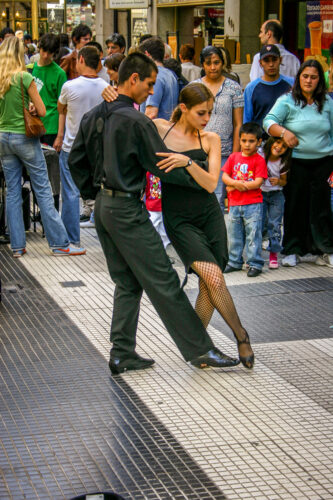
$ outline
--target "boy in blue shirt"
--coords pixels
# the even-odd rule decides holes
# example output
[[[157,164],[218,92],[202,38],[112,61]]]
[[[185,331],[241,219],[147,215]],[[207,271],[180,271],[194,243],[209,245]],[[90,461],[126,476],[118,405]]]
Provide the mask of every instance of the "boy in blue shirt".
[[[256,123],[250,122],[242,125],[240,132],[240,140],[241,152],[232,153],[223,168],[222,180],[227,186],[229,205],[228,243],[229,249],[229,261],[223,273],[228,273],[241,270],[243,263],[243,251],[245,246],[249,266],[248,277],[255,277],[261,274],[264,261],[261,255],[262,237],[262,207],[263,197],[260,187],[267,175],[267,167],[264,158],[256,152],[262,141],[261,137],[262,133],[261,127]]]

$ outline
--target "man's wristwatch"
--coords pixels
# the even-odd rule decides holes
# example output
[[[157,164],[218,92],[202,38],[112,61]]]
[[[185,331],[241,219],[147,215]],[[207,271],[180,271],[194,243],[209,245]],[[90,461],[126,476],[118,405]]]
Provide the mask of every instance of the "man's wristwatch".
[[[193,159],[189,158],[187,164],[186,163],[185,168],[191,166],[192,162],[192,160]]]
[[[280,138],[283,138],[286,131],[286,130],[284,127],[280,135]]]

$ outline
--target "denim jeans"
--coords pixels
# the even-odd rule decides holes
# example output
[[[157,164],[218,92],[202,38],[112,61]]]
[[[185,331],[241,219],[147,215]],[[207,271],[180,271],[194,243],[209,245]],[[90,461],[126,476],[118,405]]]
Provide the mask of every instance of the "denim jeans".
[[[221,170],[219,177],[218,183],[216,188],[215,190],[215,194],[222,210],[224,214],[224,207],[225,209],[224,201],[227,196],[226,186],[222,180],[222,172]],[[221,160],[221,168],[223,167],[226,162],[228,158],[229,157],[222,157]]]
[[[266,225],[269,242],[269,246],[267,247],[267,251],[276,253],[280,252],[282,248],[281,243],[281,228],[284,209],[284,204],[285,200],[282,190],[275,190],[267,192],[263,192],[263,222],[262,229],[264,232],[264,222],[267,215],[267,225]]]
[[[247,205],[230,206],[228,228],[228,238],[229,258],[228,265],[241,270],[243,263],[243,251],[245,247],[248,266],[261,270],[264,264],[264,260],[261,256],[262,236],[262,203],[256,203]]]
[[[73,180],[69,169],[68,162],[69,153],[62,150],[60,153],[59,161],[60,165],[61,191],[62,204],[61,217],[67,231],[69,239],[72,244],[78,245],[80,242],[80,194],[78,189]]]
[[[30,179],[39,207],[46,237],[51,248],[66,248],[69,244],[68,236],[59,214],[54,207],[54,202],[49,181],[46,165],[40,144],[39,139],[29,138],[23,134],[0,132],[0,153],[7,189],[6,205],[7,219],[10,234],[11,248],[15,250],[25,249],[26,243],[22,206],[22,169],[24,164],[28,172]]]

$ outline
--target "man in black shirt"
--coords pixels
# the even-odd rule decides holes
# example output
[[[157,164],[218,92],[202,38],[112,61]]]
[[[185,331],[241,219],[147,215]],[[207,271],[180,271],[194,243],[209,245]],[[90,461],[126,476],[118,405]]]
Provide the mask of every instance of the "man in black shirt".
[[[149,94],[153,94],[153,88],[158,70],[154,62],[144,54],[133,53],[124,60],[119,69],[118,89],[119,97],[113,102],[98,106],[84,117],[69,159],[71,173],[83,196],[93,196],[100,176],[93,165],[101,163],[101,155],[93,144],[94,130],[103,127],[103,161],[101,190],[97,194],[95,209],[96,229],[105,255],[112,280],[116,283],[111,331],[112,350],[109,365],[113,375],[128,370],[148,368],[155,362],[151,359],[144,359],[135,352],[137,327],[141,297],[144,289],[185,359],[198,367],[212,366],[219,367],[234,366],[240,363],[238,359],[230,358],[214,347],[213,343],[180,286],[178,275],[172,267],[159,236],[153,227],[141,198],[145,183],[145,175],[148,170],[165,181],[201,189],[182,167],[166,173],[155,166],[159,160],[155,153],[167,150],[152,121],[133,107],[134,102],[140,104],[146,100]]]

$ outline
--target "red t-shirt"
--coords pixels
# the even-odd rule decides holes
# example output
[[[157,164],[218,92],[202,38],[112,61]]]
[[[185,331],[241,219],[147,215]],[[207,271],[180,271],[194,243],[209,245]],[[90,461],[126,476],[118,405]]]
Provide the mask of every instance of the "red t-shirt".
[[[146,188],[145,192],[146,196],[146,207],[148,211],[155,212],[162,212],[161,191],[161,184],[160,179],[149,172],[146,172]]]
[[[267,166],[263,157],[257,153],[249,157],[243,156],[241,152],[237,152],[231,154],[222,169],[222,171],[227,173],[233,180],[243,180],[249,182],[253,181],[259,177],[266,179],[267,177]],[[260,187],[259,189],[244,191],[239,191],[236,189],[228,193],[228,197],[230,206],[245,205],[257,203],[262,203],[263,197]]]

